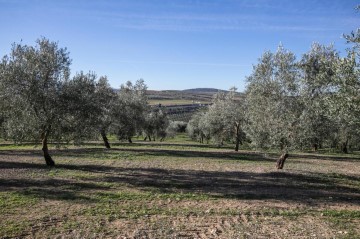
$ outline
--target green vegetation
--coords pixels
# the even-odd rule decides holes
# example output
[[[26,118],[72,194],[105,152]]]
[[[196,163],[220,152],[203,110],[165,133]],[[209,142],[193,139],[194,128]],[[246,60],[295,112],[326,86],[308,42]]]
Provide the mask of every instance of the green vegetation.
[[[246,236],[243,232],[250,232],[255,236],[271,236],[270,231],[277,230],[275,225],[283,225],[284,229],[278,232],[281,238],[290,238],[298,236],[324,235],[328,237],[355,238],[360,235],[359,195],[360,177],[358,168],[359,154],[352,154],[343,157],[339,154],[296,154],[289,159],[286,171],[278,172],[274,166],[274,160],[270,154],[266,157],[262,154],[244,151],[234,152],[226,148],[219,148],[192,142],[182,134],[167,142],[145,142],[140,139],[131,143],[112,143],[112,149],[103,149],[98,142],[90,143],[80,148],[69,145],[60,149],[53,150],[58,160],[56,167],[48,168],[42,164],[41,155],[31,145],[21,146],[1,146],[0,155],[0,184],[1,188],[0,199],[1,214],[0,229],[0,237],[54,237],[58,236],[75,237],[103,236],[112,237],[120,236],[133,237],[144,235],[151,238],[165,238],[182,236],[196,237],[202,234],[209,236],[232,238]]]
[[[109,238],[113,237],[136,238],[300,238],[360,238],[360,178],[359,161],[360,118],[359,49],[360,30],[343,37],[353,46],[343,58],[333,47],[315,43],[298,61],[293,53],[280,46],[275,53],[265,51],[249,76],[246,92],[242,95],[236,92],[236,88],[215,93],[213,88],[201,93],[201,89],[179,91],[149,92],[143,79],[122,84],[117,91],[111,88],[106,77],[97,77],[94,73],[70,75],[70,60],[68,50],[45,38],[38,39],[35,46],[14,44],[9,55],[2,58],[0,68],[0,238],[58,238]],[[150,104],[185,104],[191,101],[195,105],[166,107],[147,104],[150,97]],[[39,160],[40,143],[46,166]],[[275,167],[277,155],[280,150],[282,154]],[[48,150],[57,157],[56,165]],[[206,107],[196,104],[211,101]],[[287,157],[287,167],[282,170]]]

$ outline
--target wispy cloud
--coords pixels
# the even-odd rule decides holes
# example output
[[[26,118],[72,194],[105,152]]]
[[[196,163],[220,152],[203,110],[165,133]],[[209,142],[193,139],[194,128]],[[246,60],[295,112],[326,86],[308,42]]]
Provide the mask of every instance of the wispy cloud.
[[[253,65],[244,64],[228,63],[207,62],[184,62],[164,61],[136,61],[122,60],[118,60],[117,63],[134,64],[151,64],[164,65],[162,64],[169,65],[184,65],[201,66],[205,66],[224,67],[248,67]]]
[[[95,22],[120,29],[130,29],[164,31],[242,31],[246,30],[265,31],[283,31],[304,33],[305,32],[314,32],[337,31],[345,28],[354,21],[354,16],[349,16],[342,14],[350,4],[345,5],[343,1],[331,0],[292,1],[284,0],[216,0],[172,0],[166,1],[162,0],[112,1],[79,0],[75,1],[66,0],[60,1],[40,1],[34,0],[29,4],[31,9],[42,8],[48,12],[49,10],[56,14],[78,21],[86,21],[91,24]],[[6,3],[19,7],[14,9],[24,8],[20,6],[28,2],[25,0],[0,0],[0,3]]]

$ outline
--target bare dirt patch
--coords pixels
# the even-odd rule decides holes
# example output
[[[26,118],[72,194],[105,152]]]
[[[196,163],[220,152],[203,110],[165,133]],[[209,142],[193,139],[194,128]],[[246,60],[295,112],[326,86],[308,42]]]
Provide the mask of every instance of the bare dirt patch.
[[[95,148],[57,150],[53,152],[57,165],[53,169],[45,166],[38,149],[8,150],[0,150],[0,203],[2,208],[0,226],[0,237],[102,238],[334,238],[357,238],[360,234],[360,161],[357,155],[346,157],[315,155],[296,155],[289,158],[283,171],[275,170],[276,159],[250,152],[229,153],[228,149],[200,148],[195,146],[138,144],[134,146],[116,148],[111,150]]]

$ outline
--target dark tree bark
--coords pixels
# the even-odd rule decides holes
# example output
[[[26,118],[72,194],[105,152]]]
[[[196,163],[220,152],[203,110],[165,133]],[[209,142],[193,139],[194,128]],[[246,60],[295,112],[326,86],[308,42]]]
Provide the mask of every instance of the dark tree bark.
[[[106,135],[105,130],[101,129],[100,131],[102,138],[104,142],[105,147],[109,149],[110,148],[111,148],[109,143],[108,140],[107,136]]]
[[[342,142],[342,146],[341,149],[343,153],[348,154],[348,140],[346,140],[343,144]]]
[[[236,138],[235,151],[237,152],[239,150],[240,140],[238,137]]]
[[[236,153],[239,149],[239,146],[241,142],[240,137],[240,124],[237,124],[235,125],[236,129],[236,136],[235,149]]]
[[[129,144],[130,143],[132,143],[132,140],[130,136],[128,139]]]
[[[289,156],[289,154],[287,153],[283,153],[277,161],[277,169],[283,169],[283,168],[285,161]]]
[[[47,142],[49,133],[50,130],[45,130],[47,131],[43,132],[41,136],[42,140],[42,149],[44,158],[47,165],[48,166],[55,166],[55,162],[52,159],[49,153]]]
[[[318,150],[318,145],[319,144],[315,143],[313,145],[313,150],[316,151]]]
[[[144,141],[146,141],[147,140],[147,136],[145,136]]]

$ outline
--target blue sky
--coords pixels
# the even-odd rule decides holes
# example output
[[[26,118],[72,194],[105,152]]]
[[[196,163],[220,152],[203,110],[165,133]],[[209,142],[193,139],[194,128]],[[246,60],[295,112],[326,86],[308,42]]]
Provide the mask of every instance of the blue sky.
[[[71,68],[73,74],[79,71],[94,71],[99,75],[107,75],[111,85],[116,87],[129,80],[134,81],[142,77],[150,89],[162,90],[167,89],[183,89],[203,87],[225,89],[235,86],[244,91],[247,76],[251,74],[252,66],[265,50],[275,51],[280,42],[299,57],[309,49],[313,41],[328,44],[332,43],[343,55],[347,46],[341,35],[359,27],[360,14],[353,10],[359,2],[351,0],[304,0],[300,1],[286,0],[102,0],[0,0],[0,56],[8,54],[12,43],[22,41],[26,44],[34,45],[36,39],[42,36],[58,42],[61,47],[67,47],[73,60]]]

